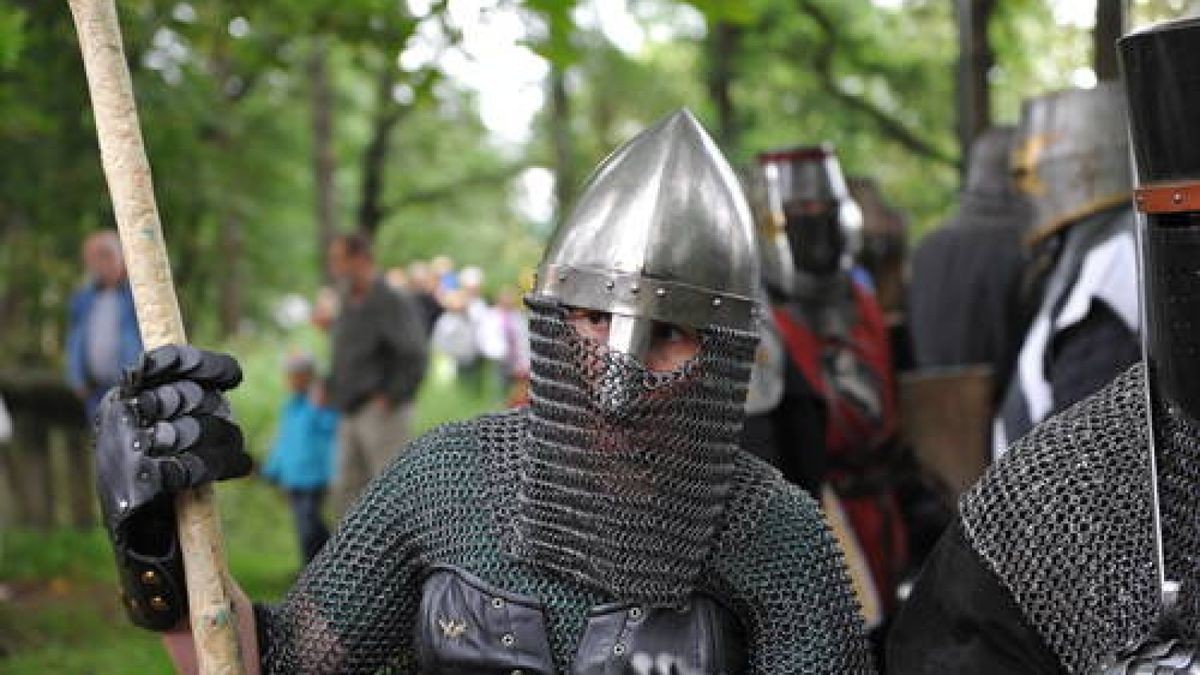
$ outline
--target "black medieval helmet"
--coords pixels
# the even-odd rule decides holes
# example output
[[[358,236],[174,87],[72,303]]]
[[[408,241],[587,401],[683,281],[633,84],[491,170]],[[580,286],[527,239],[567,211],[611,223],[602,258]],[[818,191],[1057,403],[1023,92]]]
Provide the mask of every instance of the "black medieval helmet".
[[[1147,325],[1147,349],[1159,393],[1200,425],[1200,273],[1200,72],[1194,67],[1200,57],[1200,17],[1160,25],[1128,35],[1118,42],[1126,88],[1132,144],[1136,167],[1136,206],[1145,216],[1141,232],[1144,261],[1143,287]]]
[[[1200,75],[1194,67],[1200,57],[1200,19],[1194,18],[1152,26],[1122,38],[1118,43],[1129,115],[1130,139],[1135,161],[1135,205],[1140,212],[1139,235],[1141,245],[1145,359],[1147,363],[1155,477],[1156,541],[1159,578],[1166,603],[1184,632],[1194,637],[1200,633],[1200,498],[1200,328],[1200,130]]]

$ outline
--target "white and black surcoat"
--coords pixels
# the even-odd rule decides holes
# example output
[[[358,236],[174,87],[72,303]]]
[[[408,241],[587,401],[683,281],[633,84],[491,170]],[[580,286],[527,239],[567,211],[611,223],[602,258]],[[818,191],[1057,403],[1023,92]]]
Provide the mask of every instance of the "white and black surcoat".
[[[1091,215],[1043,244],[1057,247],[1056,259],[1047,276],[1038,309],[1026,333],[993,427],[993,449],[996,457],[1046,417],[1082,399],[1099,389],[1140,357],[1139,338],[1140,322],[1134,213],[1124,206]]]

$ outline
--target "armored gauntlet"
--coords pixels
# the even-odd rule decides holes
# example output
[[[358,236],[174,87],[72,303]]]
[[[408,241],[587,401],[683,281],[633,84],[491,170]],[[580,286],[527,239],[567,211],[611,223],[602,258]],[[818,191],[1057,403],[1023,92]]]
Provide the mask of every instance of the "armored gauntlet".
[[[94,423],[98,491],[105,524],[114,548],[125,608],[135,625],[156,630],[170,629],[187,612],[182,559],[176,534],[174,496],[178,491],[218,480],[247,475],[253,463],[244,450],[242,432],[232,420],[229,404],[222,393],[241,382],[241,369],[232,357],[183,346],[166,346],[148,352],[138,364],[127,371],[121,385],[109,391],[101,403]]]

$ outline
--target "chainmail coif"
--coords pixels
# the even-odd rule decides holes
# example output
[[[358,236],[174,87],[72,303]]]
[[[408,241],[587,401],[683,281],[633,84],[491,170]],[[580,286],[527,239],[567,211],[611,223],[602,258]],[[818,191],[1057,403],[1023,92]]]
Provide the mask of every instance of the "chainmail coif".
[[[701,330],[699,354],[676,370],[654,373],[633,356],[609,350],[606,345],[580,336],[565,319],[565,309],[554,303],[530,298],[531,373],[530,442],[524,448],[511,540],[505,544],[514,555],[638,604],[669,606],[685,602],[714,543],[730,491],[748,379],[757,341],[756,334],[719,328]]]
[[[1148,638],[1159,620],[1161,607],[1155,569],[1148,433],[1144,368],[1139,364],[1114,380],[1107,388],[1040,425],[1012,447],[961,501],[961,515],[968,540],[1013,595],[1028,622],[1071,673],[1089,673]],[[1180,620],[1196,635],[1195,583],[1198,578],[1197,492],[1198,436],[1183,429],[1181,421],[1159,414],[1157,448],[1168,577],[1185,580]]]
[[[523,446],[529,442],[529,412],[521,411],[482,416],[473,421],[445,426],[418,439],[370,487],[334,536],[279,605],[257,607],[264,673],[416,673],[412,640],[423,579],[434,563],[454,564],[501,588],[538,598],[545,606],[549,642],[559,671],[568,673],[589,608],[616,599],[549,570],[517,560],[501,551],[502,532],[510,528]],[[873,672],[856,605],[850,594],[842,560],[814,502],[798,488],[783,481],[778,472],[743,453],[734,458],[728,501],[712,552],[695,583],[731,609],[747,630],[748,674],[806,673],[848,675]]]

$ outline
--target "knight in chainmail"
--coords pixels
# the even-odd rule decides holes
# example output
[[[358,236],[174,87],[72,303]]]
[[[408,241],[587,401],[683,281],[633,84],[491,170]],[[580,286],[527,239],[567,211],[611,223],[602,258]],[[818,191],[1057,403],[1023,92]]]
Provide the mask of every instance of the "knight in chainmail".
[[[907,531],[894,490],[892,464],[898,418],[888,332],[883,314],[870,288],[854,277],[854,258],[862,239],[862,213],[852,198],[833,146],[825,144],[766,151],[758,155],[756,165],[760,197],[760,244],[773,327],[784,356],[780,371],[784,386],[776,406],[758,417],[765,418],[784,475],[822,496],[833,524],[847,553],[855,586],[871,628],[881,625],[892,606],[893,591],[907,563]],[[747,429],[764,426],[752,418]]]
[[[730,673],[870,673],[872,665],[838,550],[812,498],[737,446],[755,337],[756,255],[747,207],[727,163],[692,114],[680,110],[638,136],[603,162],[547,249],[531,296],[531,406],[439,428],[412,443],[372,485],[282,602],[243,612],[257,637],[251,669],[268,673],[626,673],[646,675]],[[183,584],[171,522],[171,491],[249,470],[221,392],[240,377],[231,358],[186,348],[156,350],[106,402],[97,433],[102,504],[114,541],[127,607],[136,624],[163,629],[177,624],[183,609]]]
[[[1007,382],[993,426],[993,454],[997,457],[1038,422],[1088,396],[1138,360],[1140,323],[1136,274],[1137,257],[1125,112],[1121,101],[1122,85],[1107,81],[1094,88],[1058,91],[1028,100],[1024,104],[1012,161],[1017,186],[1032,202],[1033,214],[1028,238],[1031,260],[1019,301],[1018,322],[1026,327],[1010,373],[999,377]]]
[[[1097,393],[1038,426],[1011,447],[960,501],[961,515],[928,562],[892,634],[888,658],[889,672],[901,675],[944,673],[1018,674],[1195,675],[1200,672],[1200,390],[1200,353],[1194,321],[1200,310],[1200,184],[1199,84],[1192,68],[1200,54],[1200,20],[1192,19],[1151,28],[1123,38],[1119,44],[1139,187],[1136,196],[1143,256],[1141,296],[1147,319],[1144,364],[1135,365]]]

